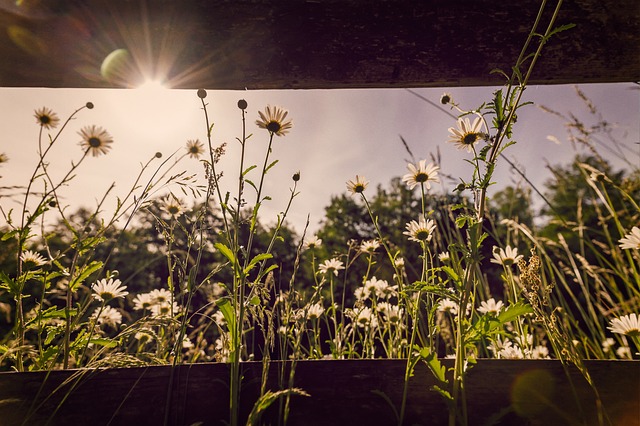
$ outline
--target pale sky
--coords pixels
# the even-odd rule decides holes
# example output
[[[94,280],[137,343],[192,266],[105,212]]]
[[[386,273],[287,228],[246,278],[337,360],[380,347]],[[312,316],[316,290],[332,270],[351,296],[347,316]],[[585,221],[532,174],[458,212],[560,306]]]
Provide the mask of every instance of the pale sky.
[[[273,198],[265,204],[261,217],[264,223],[274,223],[276,214],[286,206],[293,173],[299,170],[302,177],[288,223],[301,232],[307,216],[311,215],[311,230],[316,230],[331,196],[345,192],[345,182],[359,174],[371,181],[371,188],[380,183],[387,184],[392,177],[405,175],[407,155],[400,141],[400,134],[407,141],[419,161],[440,150],[442,173],[469,179],[471,168],[464,160],[470,156],[447,142],[448,130],[456,121],[405,89],[362,90],[208,91],[209,115],[214,124],[213,144],[228,142],[227,155],[221,165],[225,173],[223,185],[235,192],[240,131],[240,114],[235,102],[244,98],[248,103],[248,131],[254,134],[248,144],[249,164],[261,164],[268,141],[268,132],[254,125],[260,111],[269,103],[287,109],[295,127],[287,136],[275,138],[272,158],[281,160],[269,173],[265,194]],[[10,158],[0,166],[0,186],[25,185],[37,162],[37,140],[39,128],[33,110],[45,106],[50,108],[63,120],[89,100],[95,104],[94,110],[83,110],[64,131],[50,159],[52,173],[65,174],[73,160],[78,160],[82,155],[77,132],[84,126],[93,124],[104,127],[113,137],[112,150],[105,156],[87,158],[78,171],[76,178],[62,192],[69,205],[93,207],[113,181],[117,187],[105,206],[108,211],[115,205],[115,195],[125,195],[143,164],[158,151],[166,156],[177,150],[182,155],[187,139],[206,140],[206,129],[199,99],[194,91],[172,90],[158,92],[118,89],[22,89],[0,88],[0,151]],[[567,140],[562,120],[532,105],[521,109],[515,131],[516,144],[505,152],[540,189],[549,175],[546,164],[568,163],[575,153]],[[639,123],[640,111],[640,91],[636,84],[580,85],[606,120],[615,126],[613,133],[619,142],[625,144],[624,157],[633,166],[640,167]],[[571,113],[590,124],[596,121],[575,93],[572,85],[529,87],[523,98],[566,114]],[[471,109],[490,99],[494,88],[449,88],[445,89],[411,89],[437,104],[443,91],[448,91],[461,106]],[[494,178],[498,183],[492,191],[521,180],[503,161]],[[198,174],[203,181],[202,166],[195,160],[185,158],[175,170]],[[623,160],[613,157],[605,148],[600,151],[618,168],[626,166]],[[4,196],[0,201],[4,211],[19,205]],[[444,182],[431,191],[449,191],[456,185]],[[560,143],[551,142],[546,136],[554,136]],[[610,147],[611,143],[603,137],[601,141]],[[259,179],[255,170],[250,178]]]

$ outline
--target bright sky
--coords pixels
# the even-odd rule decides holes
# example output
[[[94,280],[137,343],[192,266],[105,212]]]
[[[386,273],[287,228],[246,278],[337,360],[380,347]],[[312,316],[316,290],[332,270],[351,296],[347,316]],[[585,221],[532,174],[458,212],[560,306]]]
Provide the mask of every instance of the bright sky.
[[[345,182],[359,174],[371,181],[371,186],[388,183],[391,178],[405,174],[408,156],[400,140],[401,134],[418,159],[428,158],[439,150],[443,174],[469,178],[472,168],[464,161],[468,154],[445,142],[454,120],[432,105],[404,89],[363,90],[255,91],[208,91],[209,115],[214,124],[213,144],[228,142],[227,155],[221,165],[225,174],[223,184],[231,191],[235,191],[239,145],[234,139],[241,136],[240,112],[236,106],[238,99],[247,99],[248,132],[254,132],[249,144],[249,164],[262,164],[269,134],[255,125],[259,110],[270,104],[287,108],[295,126],[289,134],[274,141],[272,158],[281,160],[269,173],[265,193],[273,198],[264,205],[262,221],[275,222],[276,214],[286,206],[293,173],[299,170],[302,176],[288,222],[301,232],[308,214],[312,215],[310,229],[316,230],[331,196],[345,192]],[[114,209],[116,195],[125,196],[143,164],[158,151],[167,156],[177,150],[182,155],[187,139],[206,140],[206,129],[199,99],[194,91],[156,91],[91,89],[20,89],[0,88],[0,152],[9,156],[9,162],[0,165],[0,188],[26,184],[37,163],[38,125],[33,115],[35,109],[45,106],[52,109],[63,120],[89,100],[95,104],[95,109],[82,111],[65,129],[50,158],[52,173],[62,176],[82,155],[77,132],[86,125],[100,125],[113,136],[114,142],[108,155],[85,160],[71,184],[61,191],[69,205],[93,207],[113,181],[117,187],[105,206],[107,211]],[[521,110],[515,132],[516,145],[504,152],[539,188],[549,176],[546,164],[568,163],[574,155],[561,119],[531,105]],[[608,153],[612,143],[603,138],[604,147],[601,152],[617,167],[640,166],[639,124],[640,110],[640,91],[636,84],[581,85],[603,117],[615,126],[613,135],[626,146],[622,160]],[[589,124],[599,119],[591,116],[571,85],[529,87],[524,99],[566,114],[572,113]],[[447,89],[412,89],[436,104],[445,90],[462,106],[471,109],[490,99],[494,88],[451,88]],[[495,190],[521,180],[504,161],[497,168]],[[185,158],[175,170],[198,174],[203,181],[202,167],[196,160]],[[4,211],[19,205],[4,196],[0,201]],[[446,181],[435,191],[448,191],[456,185]],[[548,140],[548,135],[556,137],[560,144]],[[259,179],[255,170],[251,179]]]

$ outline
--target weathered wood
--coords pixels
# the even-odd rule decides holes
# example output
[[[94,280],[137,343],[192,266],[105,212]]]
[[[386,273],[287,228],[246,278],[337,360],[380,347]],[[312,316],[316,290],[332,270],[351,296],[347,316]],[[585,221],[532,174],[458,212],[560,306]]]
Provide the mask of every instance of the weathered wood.
[[[422,87],[501,84],[503,79],[489,73],[493,68],[511,69],[538,11],[539,1],[446,0],[124,0],[54,0],[46,2],[0,2],[0,87],[119,87],[139,84],[145,77],[164,77],[173,88],[241,89],[389,87]],[[565,0],[557,24],[575,23],[577,28],[554,37],[546,47],[530,82],[535,84],[640,81],[640,3],[636,0]],[[128,65],[106,79],[99,71],[103,60],[116,49],[127,49],[131,59]],[[555,3],[550,3],[541,28],[545,27]]]
[[[160,425],[166,420],[169,425],[190,425],[200,421],[204,425],[218,425],[228,418],[228,364],[196,364],[176,367],[160,366],[140,368],[19,373],[0,373],[0,419],[3,426],[28,425]],[[497,425],[568,425],[567,418],[586,425],[598,425],[594,392],[575,368],[564,369],[558,360],[480,360],[468,373],[467,396],[471,424],[485,424],[493,416]],[[302,361],[297,364],[294,386],[304,389],[311,397],[292,396],[289,425],[396,425],[394,411],[400,408],[406,362],[402,360],[346,360],[342,361]],[[640,424],[640,361],[587,361],[586,365],[600,395],[611,424],[631,426]],[[424,363],[419,363],[409,383],[405,425],[446,425],[447,409],[442,398],[430,389],[436,382]],[[243,363],[242,414],[245,419],[258,394],[261,371],[260,362]],[[291,363],[273,362],[269,373],[269,389],[277,390],[282,367],[290,367]],[[266,424],[277,424],[277,402],[265,415]],[[451,360],[444,360],[445,365],[452,367]]]

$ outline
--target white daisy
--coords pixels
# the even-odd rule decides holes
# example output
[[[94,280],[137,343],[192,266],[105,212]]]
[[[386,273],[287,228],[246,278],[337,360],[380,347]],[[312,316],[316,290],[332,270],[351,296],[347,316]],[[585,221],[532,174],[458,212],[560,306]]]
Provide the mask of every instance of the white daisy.
[[[503,306],[503,301],[498,301],[496,302],[494,298],[491,298],[486,301],[482,301],[477,311],[483,314],[491,313],[495,315],[499,314]]]
[[[323,261],[323,264],[319,265],[319,271],[324,274],[331,273],[331,272],[336,276],[338,276],[338,271],[344,269],[343,262],[336,258],[332,258],[332,259]]]
[[[616,350],[616,354],[619,358],[624,359],[632,359],[632,355],[631,350],[629,346],[621,346]]]
[[[499,248],[496,246],[494,246],[493,251],[493,256],[494,258],[490,261],[500,265],[509,266],[518,262],[524,257],[518,254],[517,248],[513,248],[509,246],[506,246],[505,249]]]
[[[22,253],[20,257],[21,261],[25,264],[32,264],[36,266],[42,266],[47,262],[45,258],[38,253],[31,250],[27,250]]]
[[[148,293],[151,299],[153,304],[157,304],[166,303],[170,302],[172,300],[172,296],[171,292],[165,289],[155,289]]]
[[[431,239],[436,226],[432,219],[426,220],[421,216],[418,221],[413,220],[406,224],[406,231],[402,234],[409,236],[409,240],[419,242],[429,242]]]
[[[315,234],[307,241],[304,244],[307,249],[312,249],[320,247],[322,244],[322,239],[318,238]]]
[[[640,227],[634,226],[629,234],[626,234],[625,237],[619,240],[619,245],[621,249],[631,249],[640,250]]]
[[[188,154],[190,158],[194,158],[197,159],[202,155],[203,155],[205,151],[205,147],[203,143],[198,140],[200,139],[195,139],[197,140],[188,140],[186,145],[186,149]]]
[[[355,181],[350,180],[346,183],[348,191],[352,193],[352,194],[363,193],[369,183],[364,176],[356,175]]]
[[[98,281],[91,286],[93,293],[94,291],[93,298],[102,302],[107,302],[112,299],[117,298],[122,298],[128,294],[129,294],[126,290],[126,286],[121,285],[121,281],[118,279],[109,279],[107,282],[106,278]]]
[[[406,166],[410,172],[402,177],[402,181],[411,189],[415,188],[418,184],[424,184],[427,189],[431,188],[430,182],[439,182],[438,171],[441,168],[432,163],[426,164],[426,160],[420,160],[418,164],[416,165],[410,163]]]
[[[602,344],[603,352],[605,353],[609,353],[614,345],[616,343],[614,339],[610,337],[603,339]]]
[[[636,313],[631,313],[631,314],[622,316],[622,317],[612,319],[610,322],[610,327],[607,328],[614,333],[623,334],[629,336],[640,336],[640,319]]]
[[[264,114],[259,111],[260,120],[255,121],[258,127],[268,130],[269,132],[278,136],[284,136],[293,127],[292,120],[285,120],[288,114],[288,111],[279,107],[273,107],[269,105],[265,109]]]
[[[146,310],[150,308],[154,303],[154,301],[150,293],[146,293],[142,294],[138,294],[133,300],[134,306],[134,310]]]
[[[387,304],[388,306],[382,312],[386,321],[392,324],[396,324],[401,322],[403,314],[403,310],[400,306]]]
[[[319,303],[315,303],[315,304],[310,305],[307,310],[307,319],[311,320],[318,319],[323,314],[325,310],[323,306]]]
[[[79,133],[83,138],[80,143],[81,147],[92,154],[92,156],[96,157],[102,154],[107,154],[111,148],[110,145],[114,142],[111,136],[107,131],[100,127],[94,125],[83,127]]]
[[[380,246],[380,242],[379,241],[374,239],[374,240],[365,241],[361,243],[359,250],[362,252],[367,253],[372,253],[376,251]]]
[[[480,117],[476,117],[472,124],[468,118],[461,118],[457,120],[458,128],[451,127],[448,130],[450,134],[448,142],[454,143],[458,149],[466,149],[469,153],[473,152],[473,146],[485,136],[482,131],[483,127],[483,122]]]
[[[439,301],[437,309],[440,312],[449,312],[454,315],[457,315],[458,311],[458,303],[457,303],[451,299],[445,298]]]
[[[118,310],[108,306],[102,308],[98,308],[92,313],[91,317],[96,323],[100,325],[102,324],[114,327],[115,328],[122,323],[122,314]]]

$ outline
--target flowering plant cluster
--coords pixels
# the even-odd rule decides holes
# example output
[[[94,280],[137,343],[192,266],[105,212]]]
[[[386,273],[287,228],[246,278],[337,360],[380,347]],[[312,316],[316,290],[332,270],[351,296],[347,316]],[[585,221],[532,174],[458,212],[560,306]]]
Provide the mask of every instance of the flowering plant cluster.
[[[362,174],[345,183],[352,201],[368,215],[369,236],[327,248],[325,233],[297,238],[291,254],[292,271],[282,271],[277,245],[284,241],[287,213],[297,194],[300,171],[293,174],[289,200],[272,229],[264,230],[260,209],[269,199],[264,186],[268,171],[276,165],[274,140],[285,137],[294,128],[287,109],[268,105],[252,123],[267,140],[262,164],[248,164],[247,150],[261,148],[248,143],[247,100],[237,102],[243,134],[236,139],[240,157],[237,173],[222,169],[220,160],[230,148],[225,141],[216,146],[204,89],[197,90],[204,115],[204,137],[187,140],[185,149],[164,160],[158,152],[148,161],[110,219],[97,220],[102,203],[83,220],[75,221],[61,204],[61,194],[83,163],[108,154],[115,139],[99,125],[84,126],[79,132],[79,157],[61,179],[55,180],[49,172],[48,154],[59,145],[63,128],[83,110],[94,108],[90,102],[73,113],[65,123],[47,106],[34,111],[40,129],[37,164],[16,213],[1,209],[8,225],[2,232],[2,241],[11,243],[14,270],[0,271],[0,308],[11,326],[0,343],[0,367],[20,371],[218,361],[230,364],[230,425],[241,421],[238,409],[242,384],[241,362],[252,360],[263,362],[266,372],[273,358],[293,362],[286,389],[269,390],[263,377],[258,407],[266,407],[276,399],[307,394],[294,386],[295,361],[307,359],[405,358],[405,388],[417,362],[426,362],[438,381],[436,389],[450,405],[450,424],[468,423],[464,406],[464,376],[479,358],[516,359],[556,358],[576,364],[588,378],[582,359],[631,359],[640,351],[639,287],[640,279],[640,228],[628,224],[640,217],[640,208],[625,186],[585,161],[577,165],[592,194],[606,243],[594,243],[581,234],[579,253],[571,251],[563,233],[550,237],[538,234],[515,217],[493,221],[486,195],[502,152],[512,144],[517,110],[530,73],[521,74],[522,57],[504,90],[496,91],[491,102],[467,111],[445,93],[440,102],[455,112],[456,124],[449,128],[449,141],[473,167],[470,179],[461,179],[456,188],[460,201],[435,208],[431,202],[442,177],[439,163],[413,157],[399,183],[416,204],[395,235],[369,198],[368,181]],[[138,251],[145,243],[152,246],[150,263],[165,261],[162,274],[141,285],[135,273],[121,274],[112,264],[127,237],[126,228],[143,212],[152,218],[157,240],[136,242]],[[51,234],[36,232],[54,212],[72,239],[60,248]],[[184,173],[170,173],[185,159],[202,163],[205,184]],[[455,366],[448,372],[439,360],[452,357]],[[192,208],[182,197],[190,191],[197,201]],[[587,233],[581,223],[563,225]],[[397,415],[402,425],[405,399]],[[618,194],[622,207],[613,202],[612,192]],[[9,159],[0,153],[0,164]]]

